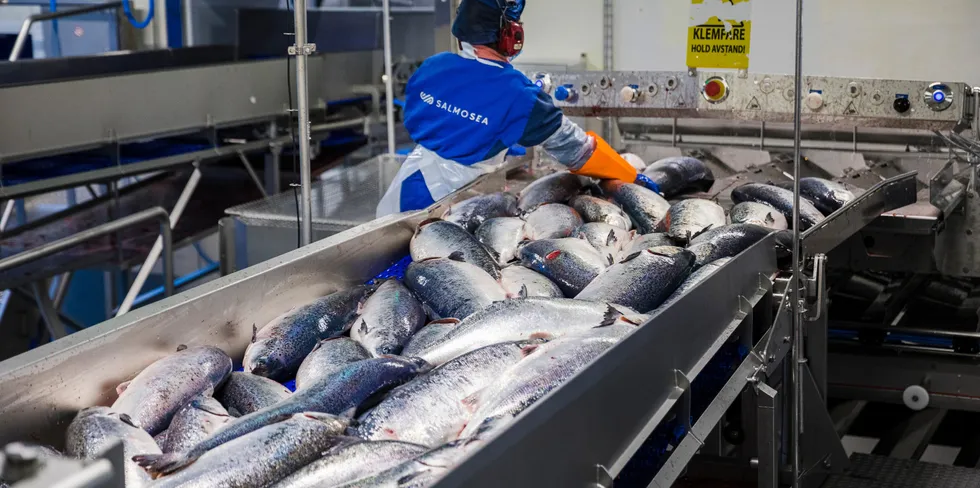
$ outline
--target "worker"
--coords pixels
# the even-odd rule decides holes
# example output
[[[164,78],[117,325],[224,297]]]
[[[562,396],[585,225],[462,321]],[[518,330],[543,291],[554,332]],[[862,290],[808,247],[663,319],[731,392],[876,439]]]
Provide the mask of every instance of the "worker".
[[[403,164],[377,209],[377,216],[425,208],[499,166],[510,148],[539,146],[574,173],[597,178],[633,181],[655,188],[655,184],[641,175],[599,136],[586,132],[563,115],[550,96],[509,63],[523,51],[524,31],[520,20],[525,0],[461,0],[452,31],[460,46],[460,54],[441,53],[428,58],[411,77],[405,90],[404,126],[417,145]]]

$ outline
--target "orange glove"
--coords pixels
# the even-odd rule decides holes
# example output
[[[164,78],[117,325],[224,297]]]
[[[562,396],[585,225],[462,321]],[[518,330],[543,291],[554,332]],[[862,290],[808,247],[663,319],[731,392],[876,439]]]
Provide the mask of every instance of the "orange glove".
[[[604,140],[598,135],[593,132],[586,133],[595,139],[596,146],[592,155],[580,169],[574,172],[574,174],[601,179],[611,179],[620,180],[632,183],[637,179],[638,171]]]

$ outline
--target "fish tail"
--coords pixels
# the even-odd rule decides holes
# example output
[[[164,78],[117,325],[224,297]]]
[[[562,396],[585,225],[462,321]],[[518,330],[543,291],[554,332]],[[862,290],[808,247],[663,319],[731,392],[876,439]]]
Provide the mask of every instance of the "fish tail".
[[[196,457],[192,457],[184,453],[168,453],[164,454],[146,454],[133,456],[132,460],[147,471],[154,479],[173,473],[191,464],[196,461]]]
[[[615,323],[622,314],[611,305],[607,305],[607,308],[604,314],[603,319],[600,323],[596,328],[609,326]]]

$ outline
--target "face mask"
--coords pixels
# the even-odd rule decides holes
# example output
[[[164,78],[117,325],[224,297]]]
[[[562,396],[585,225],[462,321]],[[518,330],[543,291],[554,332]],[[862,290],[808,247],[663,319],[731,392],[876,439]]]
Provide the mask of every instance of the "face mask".
[[[518,53],[513,56],[508,58],[509,62],[513,63],[513,61],[519,57],[522,53],[524,51],[519,51]]]

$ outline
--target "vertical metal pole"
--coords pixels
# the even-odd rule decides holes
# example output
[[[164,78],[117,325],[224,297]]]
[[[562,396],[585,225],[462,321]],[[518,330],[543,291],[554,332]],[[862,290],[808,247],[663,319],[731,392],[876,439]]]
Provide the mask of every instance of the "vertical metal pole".
[[[393,73],[392,72],[392,45],[390,19],[391,15],[390,8],[390,0],[383,0],[383,6],[382,10],[383,20],[384,48],[385,77],[386,103],[387,141],[389,155],[395,155],[395,133],[394,110]]]
[[[266,156],[264,175],[266,189],[269,194],[279,194],[281,186],[281,156],[283,148],[281,144],[273,142],[270,146],[270,154]],[[278,135],[278,129],[276,121],[271,121],[269,128],[269,139],[275,139]]]
[[[193,7],[192,0],[183,0],[182,10],[181,8],[183,26],[184,44],[187,46],[194,46],[194,38],[193,13],[192,11]]]
[[[294,4],[295,36],[294,52],[296,57],[296,87],[297,91],[300,163],[301,185],[301,243],[304,247],[312,242],[312,214],[310,144],[310,132],[307,66],[307,56],[311,50],[307,43],[307,0],[295,0]]]
[[[603,44],[603,64],[605,72],[611,72],[614,68],[614,28],[613,24],[614,18],[614,9],[613,0],[604,0],[603,5],[603,33],[604,37]],[[608,116],[604,122],[603,133],[603,137],[608,141],[612,141],[614,129],[615,118]]]
[[[794,83],[794,154],[793,209],[792,216],[793,222],[792,277],[792,310],[793,314],[791,378],[792,390],[791,442],[792,446],[792,488],[800,488],[801,441],[803,426],[802,370],[803,351],[802,309],[801,305],[800,232],[799,204],[800,200],[801,129],[802,78],[803,0],[796,0],[795,74]]]
[[[779,455],[778,444],[779,418],[777,410],[779,405],[778,392],[767,384],[762,381],[757,388],[758,407],[757,411],[758,431],[757,447],[758,453],[758,488],[778,488],[778,481]]]

